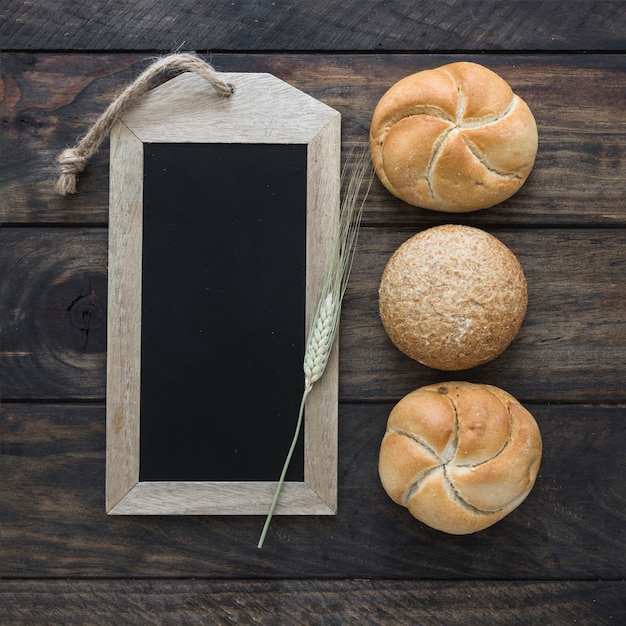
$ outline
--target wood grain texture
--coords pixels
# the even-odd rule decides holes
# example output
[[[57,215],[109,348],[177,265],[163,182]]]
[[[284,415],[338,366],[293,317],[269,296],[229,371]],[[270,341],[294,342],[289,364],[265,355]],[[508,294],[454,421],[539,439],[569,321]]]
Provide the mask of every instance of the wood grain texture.
[[[392,404],[360,404],[340,405],[339,440],[339,495],[337,516],[276,517],[263,550],[255,548],[263,516],[106,516],[104,509],[104,479],[105,445],[104,405],[3,404],[0,425],[0,527],[0,578],[201,577],[216,579],[246,577],[273,579],[352,578],[536,580],[623,580],[626,576],[625,549],[626,501],[624,497],[626,429],[626,408],[578,405],[526,405],[539,423],[544,443],[544,455],[536,486],[521,506],[496,525],[475,535],[451,536],[427,528],[387,497],[376,474],[378,450]]]
[[[141,389],[142,283],[142,267],[144,168],[143,144],[125,124],[117,122],[111,132],[110,195],[111,206],[108,235],[107,273],[108,277],[107,320],[106,398],[107,402],[107,464],[105,506],[109,512],[132,490],[139,480],[139,470]]]
[[[623,229],[507,229],[487,228],[513,250],[522,264],[529,286],[529,307],[519,335],[499,358],[486,365],[464,372],[444,374],[450,380],[455,378],[498,385],[526,402],[626,402],[624,311],[626,235]],[[2,384],[4,400],[64,399],[104,400],[105,381],[107,234],[103,229],[7,228],[0,231],[0,303]],[[378,317],[377,290],[384,265],[397,247],[417,230],[413,228],[363,226],[343,309],[340,331],[340,400],[345,401],[395,401],[415,387],[440,381],[443,373],[421,366],[398,351],[387,338]]]
[[[466,623],[495,624],[555,624],[581,623],[591,626],[622,623],[626,617],[626,585],[623,581],[557,582],[482,582],[460,581],[449,582],[380,580],[328,581],[310,580],[213,582],[204,580],[64,581],[20,581],[0,581],[0,621],[18,626],[40,623],[43,615],[52,623],[76,626],[84,624],[86,614],[91,625],[121,623],[165,626],[171,624],[256,624],[366,625],[411,624],[442,626]]]
[[[137,2],[130,6],[123,0],[98,0],[86,5],[74,0],[63,0],[59,3],[25,4],[19,0],[6,0],[0,13],[0,48],[34,50],[150,50],[169,51],[179,48],[201,50],[357,50],[362,51],[497,50],[623,50],[626,44],[626,11],[622,3],[614,1],[592,2],[538,1],[512,3],[500,0],[433,0],[417,3],[406,0],[379,0],[367,2],[333,0],[316,3],[303,3],[292,0],[245,2],[195,2],[188,0],[172,5],[163,0]]]
[[[0,360],[3,401],[18,398],[60,398],[66,396],[69,388],[74,387],[78,397],[85,400],[102,399],[106,360],[107,274],[107,232],[102,229],[14,229],[2,228],[0,233]]]
[[[227,99],[215,93],[202,76],[187,72],[156,87],[121,115],[121,119],[143,143],[158,142],[235,143],[308,144],[339,116],[338,112],[303,92],[267,73],[237,73],[221,72],[218,78],[234,87],[234,94]]]
[[[539,127],[539,150],[534,170],[520,191],[501,205],[464,216],[466,223],[515,224],[622,226],[626,223],[626,208],[622,200],[626,191],[626,133],[624,129],[626,54],[549,55],[444,55],[390,54],[385,55],[215,54],[206,57],[219,71],[246,72],[269,72],[342,113],[342,140],[345,148],[367,144],[371,115],[380,97],[395,81],[414,72],[456,60],[481,62],[500,74],[531,107]],[[1,78],[4,95],[0,100],[0,217],[1,223],[106,224],[108,203],[108,145],[107,141],[82,174],[77,196],[62,198],[54,194],[57,154],[86,132],[112,99],[148,65],[145,56],[122,54],[94,54],[78,55],[3,53]],[[396,199],[376,180],[364,215],[365,222],[393,224],[435,224],[450,216],[415,208]]]

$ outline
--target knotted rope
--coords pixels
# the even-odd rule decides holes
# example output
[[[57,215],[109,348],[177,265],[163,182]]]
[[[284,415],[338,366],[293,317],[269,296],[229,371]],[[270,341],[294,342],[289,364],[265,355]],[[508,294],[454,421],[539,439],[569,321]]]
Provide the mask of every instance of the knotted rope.
[[[218,75],[212,67],[195,54],[189,53],[177,53],[159,59],[152,64],[112,102],[83,138],[72,148],[65,149],[57,158],[61,172],[56,185],[57,192],[62,195],[75,194],[79,175],[85,168],[87,164],[124,110],[155,86],[155,77],[164,74],[172,74],[168,79],[184,72],[194,72],[205,78],[221,97],[230,97],[234,91],[234,86],[219,79]]]

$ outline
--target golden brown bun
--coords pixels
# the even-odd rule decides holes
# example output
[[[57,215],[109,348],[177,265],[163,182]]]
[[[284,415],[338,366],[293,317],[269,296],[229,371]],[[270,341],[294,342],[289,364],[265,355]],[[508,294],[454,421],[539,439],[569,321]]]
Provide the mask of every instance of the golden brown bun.
[[[514,94],[509,85],[494,72],[478,64],[466,62],[458,62],[419,72],[400,80],[385,93],[375,108],[370,128],[370,146],[373,165],[380,180],[391,193],[410,204],[427,209],[449,212],[466,212],[490,207],[510,197],[522,186],[533,168],[538,146],[537,128],[533,115],[524,101]]]
[[[391,412],[380,450],[379,473],[383,487],[393,501],[408,508],[414,517],[431,527],[450,534],[469,534],[491,526],[516,508],[527,497],[535,482],[542,455],[542,441],[538,426],[532,415],[512,396],[499,388],[488,385],[463,382],[449,382],[420,388],[404,397]]]
[[[398,349],[419,362],[435,369],[453,371],[466,369],[489,362],[502,353],[518,333],[524,318],[527,306],[527,285],[523,271],[515,255],[495,237],[477,228],[458,225],[442,225],[419,232],[399,247],[389,260],[382,275],[379,291],[379,310],[382,323],[389,337]]]

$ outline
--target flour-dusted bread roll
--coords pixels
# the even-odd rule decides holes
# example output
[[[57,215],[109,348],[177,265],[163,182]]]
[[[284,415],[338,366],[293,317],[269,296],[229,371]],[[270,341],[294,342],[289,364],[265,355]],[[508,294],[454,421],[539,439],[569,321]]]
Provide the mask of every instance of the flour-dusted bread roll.
[[[390,192],[410,204],[427,209],[450,212],[466,212],[490,207],[510,197],[522,186],[533,168],[538,146],[538,137],[535,119],[526,103],[514,94],[507,82],[492,71],[476,63],[458,62],[419,72],[397,82],[383,95],[374,111],[370,132],[370,146],[373,165],[380,180]]]
[[[383,487],[393,501],[407,508],[414,517],[431,527],[450,534],[468,534],[487,528],[509,514],[527,497],[535,482],[542,456],[542,441],[538,426],[532,415],[512,396],[499,388],[488,385],[463,382],[448,382],[419,388],[406,396],[392,409],[381,445],[379,459],[379,474]]]
[[[422,231],[403,243],[390,258],[383,272],[379,289],[379,312],[385,331],[397,348],[420,363],[436,369],[451,371],[462,370],[489,362],[501,354],[516,336],[522,324],[527,309],[527,283],[521,266],[514,254],[499,239],[480,229],[459,225],[442,225]]]

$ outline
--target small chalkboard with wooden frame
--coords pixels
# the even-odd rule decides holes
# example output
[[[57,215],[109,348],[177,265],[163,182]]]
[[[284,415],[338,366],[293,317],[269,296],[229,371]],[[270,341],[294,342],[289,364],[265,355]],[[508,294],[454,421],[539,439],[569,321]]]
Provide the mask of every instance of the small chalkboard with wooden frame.
[[[153,89],[124,112],[111,131],[110,182],[107,404],[106,509],[108,514],[264,515],[268,513],[295,426],[303,385],[302,366],[307,330],[315,311],[329,261],[339,217],[340,169],[340,113],[270,74],[223,73],[219,77],[235,86],[233,96],[223,99],[196,73],[184,73]],[[307,398],[303,434],[296,449],[274,514],[332,515],[336,512],[338,357],[335,345],[324,375]]]

